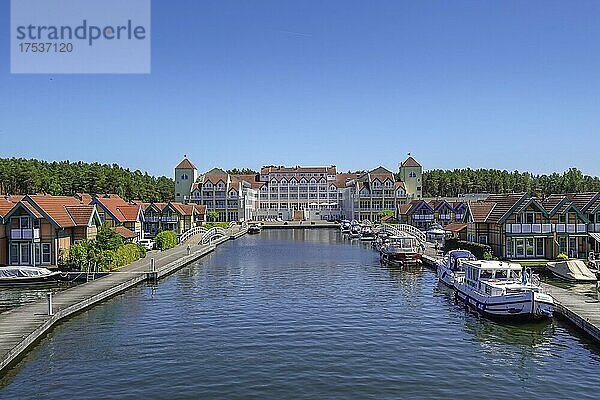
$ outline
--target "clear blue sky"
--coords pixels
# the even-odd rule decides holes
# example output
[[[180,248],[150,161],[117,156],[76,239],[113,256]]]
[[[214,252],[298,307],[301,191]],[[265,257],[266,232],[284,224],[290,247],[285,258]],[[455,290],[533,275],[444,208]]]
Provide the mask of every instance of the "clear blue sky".
[[[152,3],[152,73],[148,75],[55,75],[11,75],[9,57],[9,0],[0,0],[0,156],[32,157],[48,160],[78,160],[117,163],[130,168],[172,176],[172,169],[186,153],[201,171],[217,166],[257,168],[264,164],[301,165],[337,164],[341,170],[370,168],[382,165],[394,169],[409,151],[428,169],[478,167],[554,172],[576,165],[588,174],[600,175],[600,1],[298,1],[244,1],[156,0]]]

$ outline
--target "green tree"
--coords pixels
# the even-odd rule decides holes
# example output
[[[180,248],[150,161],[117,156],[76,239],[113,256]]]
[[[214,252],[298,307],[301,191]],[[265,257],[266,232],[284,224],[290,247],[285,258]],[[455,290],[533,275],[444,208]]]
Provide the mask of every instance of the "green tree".
[[[208,210],[206,214],[207,219],[211,222],[213,222],[217,221],[219,217],[219,213],[215,210]]]
[[[122,237],[109,227],[105,224],[99,228],[97,233],[96,240],[96,244],[98,249],[102,251],[110,250],[113,251],[117,250],[119,247],[123,246],[123,241]]]

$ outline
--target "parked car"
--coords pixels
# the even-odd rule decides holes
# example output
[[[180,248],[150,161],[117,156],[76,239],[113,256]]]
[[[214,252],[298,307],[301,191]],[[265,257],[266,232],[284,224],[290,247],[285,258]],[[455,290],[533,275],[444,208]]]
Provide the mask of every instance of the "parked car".
[[[155,242],[153,240],[149,239],[141,239],[138,243],[146,248],[146,250],[153,250],[155,246]]]

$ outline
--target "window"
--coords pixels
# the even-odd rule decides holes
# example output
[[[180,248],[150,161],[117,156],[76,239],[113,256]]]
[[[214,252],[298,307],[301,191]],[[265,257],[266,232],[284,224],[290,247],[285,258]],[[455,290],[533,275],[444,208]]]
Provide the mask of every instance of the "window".
[[[42,264],[50,264],[51,262],[51,244],[47,243],[42,243]]]
[[[533,224],[535,220],[535,217],[533,212],[527,212],[525,215],[525,223],[529,224]]]
[[[11,244],[10,249],[10,263],[13,265],[19,265],[19,246],[16,244]]]
[[[36,265],[40,265],[41,259],[41,250],[40,245],[41,244],[37,243],[34,248],[34,264]]]
[[[479,238],[479,243],[486,244],[488,243],[488,236],[486,235],[480,235]]]
[[[181,180],[188,180],[189,178],[188,174],[184,173],[181,176]]]
[[[410,178],[416,178],[416,173],[414,172],[410,172],[409,175]]]

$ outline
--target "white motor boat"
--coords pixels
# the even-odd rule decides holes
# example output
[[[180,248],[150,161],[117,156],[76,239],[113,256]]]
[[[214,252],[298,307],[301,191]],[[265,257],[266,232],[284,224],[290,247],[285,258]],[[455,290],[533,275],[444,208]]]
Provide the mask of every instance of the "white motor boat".
[[[361,232],[362,228],[360,224],[352,224],[350,229],[349,236],[350,239],[357,239],[361,237]]]
[[[5,267],[0,267],[0,286],[32,285],[52,283],[58,280],[60,272],[56,271],[51,271],[45,268],[29,266],[7,266]]]
[[[350,221],[345,220],[341,222],[340,229],[342,234],[349,234],[351,229],[351,226]]]
[[[402,266],[407,265],[418,265],[422,264],[422,256],[417,242],[415,238],[406,234],[405,236],[391,236],[386,239],[379,249],[381,261],[388,263]]]
[[[461,275],[464,276],[464,269],[462,265],[463,261],[474,261],[478,259],[470,252],[471,251],[458,249],[449,251],[444,257],[437,262],[437,275],[439,280],[447,286],[454,287],[455,276]]]
[[[539,318],[546,318],[551,317],[554,309],[554,302],[552,297],[545,293],[540,286],[537,277],[526,271],[518,264],[496,261],[477,260],[479,261],[466,261],[462,263],[464,270],[464,276],[456,276],[454,285],[456,290],[457,299],[470,308],[483,315],[494,318],[529,320]]]
[[[373,230],[370,226],[363,226],[361,230],[361,237],[360,235],[361,240],[366,241],[370,241],[375,240],[375,234]]]
[[[567,260],[569,261],[549,262],[546,265],[548,270],[552,272],[556,277],[572,282],[594,282],[598,280],[596,274],[590,270],[584,262],[580,260]]]

